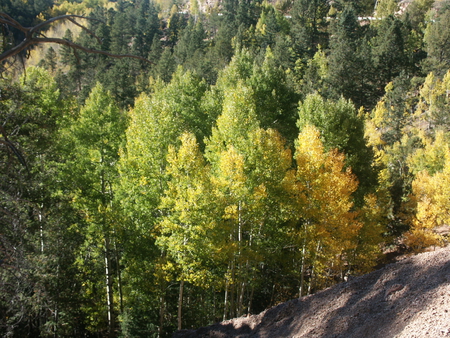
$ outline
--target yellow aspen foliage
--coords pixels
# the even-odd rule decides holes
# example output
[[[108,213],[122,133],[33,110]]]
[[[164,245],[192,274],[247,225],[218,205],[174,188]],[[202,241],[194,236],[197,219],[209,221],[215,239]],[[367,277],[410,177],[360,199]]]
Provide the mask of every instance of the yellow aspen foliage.
[[[433,232],[434,228],[440,225],[449,223],[450,219],[450,201],[448,197],[448,190],[450,186],[450,150],[447,145],[445,148],[445,164],[442,170],[432,174],[425,170],[418,172],[415,179],[412,184],[412,190],[411,203],[415,205],[415,215],[410,218],[411,229],[405,235],[405,244],[413,250],[417,252],[422,251],[427,247],[441,244],[442,237]]]
[[[386,161],[386,149],[387,143],[383,139],[383,135],[382,131],[386,124],[385,124],[388,119],[388,109],[384,100],[380,100],[377,104],[373,112],[372,118],[366,119],[365,128],[365,136],[368,146],[373,148],[374,156],[374,162],[376,166],[382,166]]]
[[[434,142],[432,137],[427,137],[424,132],[419,132],[424,147],[416,150],[408,159],[408,163],[413,173],[417,173],[421,171],[425,170],[432,175],[437,172],[443,170],[445,163],[445,159],[448,146],[448,136],[442,131],[437,131],[434,136]]]
[[[208,267],[214,261],[218,261],[216,253],[223,243],[217,242],[216,224],[214,214],[214,208],[211,202],[211,188],[209,178],[209,169],[204,160],[194,135],[186,132],[180,137],[181,145],[177,150],[173,145],[169,147],[167,158],[167,173],[170,178],[161,204],[167,214],[158,225],[159,235],[156,241],[157,245],[167,253],[167,259],[163,266],[169,279],[174,275],[178,275],[177,279],[204,286],[214,282],[215,278]]]
[[[367,194],[364,198],[364,204],[358,213],[358,218],[361,222],[362,226],[358,233],[357,240],[357,247],[352,252],[352,256],[348,258],[355,268],[357,273],[368,273],[375,264],[382,254],[380,245],[384,242],[383,234],[386,230],[385,220],[386,210],[385,211],[386,202],[375,194]],[[378,193],[379,196],[385,196],[385,194]]]
[[[353,205],[352,195],[357,188],[358,183],[350,168],[345,169],[345,156],[335,150],[325,152],[324,147],[320,139],[320,132],[314,126],[306,126],[297,139],[295,157],[297,168],[289,172],[285,181],[285,187],[291,197],[293,204],[293,210],[297,215],[301,228],[297,235],[300,241],[309,247],[311,264],[318,266],[323,265],[332,266],[337,270],[342,269],[346,252],[356,248],[356,241],[361,224],[356,217],[356,213],[352,211]],[[317,269],[317,274],[321,273]]]
[[[219,186],[227,187],[230,193],[235,196],[239,196],[242,190],[245,186],[247,178],[244,173],[244,159],[243,155],[239,153],[232,144],[228,149],[228,150],[223,152],[220,158],[219,169],[221,173],[220,181]]]

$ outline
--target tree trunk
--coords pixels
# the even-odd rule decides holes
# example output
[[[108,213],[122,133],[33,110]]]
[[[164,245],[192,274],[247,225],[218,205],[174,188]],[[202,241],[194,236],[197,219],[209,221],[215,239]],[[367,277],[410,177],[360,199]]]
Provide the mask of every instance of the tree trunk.
[[[118,283],[119,303],[120,309],[120,313],[123,313],[124,308],[123,307],[123,297],[122,282],[121,275],[120,260],[117,246],[117,242],[114,238],[114,252],[116,264]]]
[[[227,319],[228,305],[228,289],[229,283],[228,279],[226,279],[225,286],[224,304],[223,320],[225,321]]]
[[[299,290],[299,298],[301,298],[303,293],[304,285],[305,264],[306,246],[306,236],[303,242],[302,252],[301,267],[300,283]]]
[[[105,178],[105,174],[103,170],[100,175],[101,183],[101,187],[103,202],[102,200],[103,213],[102,217],[103,227],[104,244],[105,274],[106,283],[107,303],[108,334],[108,338],[113,338],[115,335],[115,323],[114,310],[113,287],[112,273],[111,258],[111,246],[107,223],[106,211],[108,205],[106,197],[107,193],[106,188],[107,182]],[[101,162],[102,164],[104,161],[102,157]]]
[[[248,301],[247,311],[247,315],[250,315],[251,313],[252,301],[254,293],[254,286],[252,286],[251,289],[250,295]]]
[[[317,244],[316,250],[314,254],[314,258],[312,262],[311,277],[310,282],[308,286],[307,295],[309,295],[311,294],[312,286],[314,279],[315,270],[316,266],[316,261],[321,245],[321,241],[319,240]]]
[[[180,285],[179,291],[178,310],[178,330],[181,330],[182,328],[182,312],[183,298],[184,284],[184,280],[181,280]]]
[[[110,243],[109,235],[105,234],[105,276],[106,280],[107,302],[108,328],[108,337],[113,338],[115,335],[115,323],[114,310],[113,289],[111,271]]]
[[[165,309],[165,299],[164,295],[165,289],[163,286],[161,293],[162,292],[160,299],[160,312],[159,310],[160,321],[158,331],[158,338],[162,337],[164,321]]]

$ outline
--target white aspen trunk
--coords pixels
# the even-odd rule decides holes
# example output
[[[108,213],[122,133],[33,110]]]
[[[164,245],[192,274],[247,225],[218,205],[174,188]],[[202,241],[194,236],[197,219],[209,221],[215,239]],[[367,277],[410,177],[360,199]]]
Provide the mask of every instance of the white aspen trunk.
[[[230,295],[230,309],[229,313],[231,318],[233,318],[235,314],[235,285],[234,281],[236,280],[235,275],[235,264],[234,259],[231,263],[231,283],[230,288],[231,286]]]
[[[106,196],[107,195],[106,188],[107,183],[106,181],[104,172],[102,171],[100,176],[101,182],[101,187],[103,202],[102,201],[103,213],[103,217],[102,221],[104,241],[104,249],[105,271],[106,292],[107,296],[106,298],[107,304],[108,333],[108,338],[113,338],[115,335],[115,324],[114,307],[113,290],[113,286],[111,260],[111,247],[110,239],[107,228],[107,222],[105,213],[107,205]],[[100,162],[103,163],[103,157]]]
[[[239,250],[238,254],[241,255],[242,236],[242,228],[241,207],[241,203],[239,200],[238,207],[238,236]]]
[[[304,283],[305,265],[306,244],[306,237],[303,242],[302,252],[301,267],[300,283],[299,290],[299,298],[301,298],[303,293]]]
[[[252,301],[254,293],[254,286],[252,286],[251,289],[250,295],[248,300],[247,311],[247,312],[248,317],[251,313]]]
[[[183,300],[184,284],[184,280],[181,280],[180,285],[179,291],[178,310],[178,330],[181,330],[182,328],[182,310]]]
[[[44,252],[44,239],[43,222],[43,215],[42,210],[43,206],[41,205],[38,212],[39,227],[40,239],[40,249],[42,255]]]
[[[106,281],[107,301],[107,305],[108,327],[108,337],[111,338],[115,336],[115,324],[114,309],[113,292],[112,281],[111,270],[110,247],[109,237],[105,234],[105,275]]]
[[[239,249],[238,256],[239,260],[237,266],[239,270],[238,271],[240,279],[242,278],[242,267],[241,260],[243,241],[243,237],[242,214],[242,205],[240,200],[238,203],[238,245]],[[243,280],[239,288],[239,283],[236,283],[236,298],[235,305],[234,309],[235,317],[239,317],[241,314],[242,305],[243,297],[243,290],[245,287]]]
[[[317,244],[316,250],[314,256],[311,274],[311,278],[310,282],[308,286],[307,294],[310,295],[311,293],[312,286],[314,279],[315,270],[316,264],[316,259],[318,255],[319,251],[321,247],[321,241],[319,240]]]
[[[228,306],[228,285],[229,287],[228,278],[225,283],[225,287],[224,304],[223,320],[224,322],[227,318]]]
[[[160,308],[159,315],[160,319],[158,331],[158,338],[160,338],[162,335],[164,322],[165,308],[165,301],[164,292],[164,288],[162,288],[162,294],[160,298]]]
[[[118,284],[119,300],[120,312],[123,313],[123,295],[122,284],[121,273],[119,256],[116,242],[114,239],[115,258],[116,259],[117,271]]]

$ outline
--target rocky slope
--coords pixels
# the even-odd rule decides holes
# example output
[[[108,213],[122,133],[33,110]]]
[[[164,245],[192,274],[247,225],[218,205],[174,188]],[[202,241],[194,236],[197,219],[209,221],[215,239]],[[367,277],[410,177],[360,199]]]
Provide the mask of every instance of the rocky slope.
[[[319,337],[348,338],[375,337],[389,338],[450,337],[450,246],[433,251],[404,258],[381,269],[368,274],[334,286],[310,296],[292,300],[269,309],[257,315],[234,319],[195,330],[185,330],[174,333],[173,338],[209,337],[272,338],[276,337],[309,338]]]

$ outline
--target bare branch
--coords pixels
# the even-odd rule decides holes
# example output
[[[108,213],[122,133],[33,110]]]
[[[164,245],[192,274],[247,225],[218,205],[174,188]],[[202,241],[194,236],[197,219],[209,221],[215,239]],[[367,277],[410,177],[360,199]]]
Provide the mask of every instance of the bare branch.
[[[75,50],[80,50],[88,53],[104,55],[115,58],[134,58],[151,64],[155,64],[147,59],[139,56],[128,54],[115,54],[100,50],[87,48],[75,43],[61,38],[41,37],[33,37],[34,34],[43,35],[39,31],[44,27],[54,22],[61,20],[68,20],[80,27],[96,38],[101,45],[101,40],[91,31],[84,26],[78,23],[74,20],[75,18],[91,20],[102,21],[97,19],[76,15],[63,15],[52,18],[33,27],[24,27],[19,23],[8,15],[0,11],[0,23],[9,25],[25,33],[25,38],[20,44],[0,54],[0,62],[16,55],[31,45],[46,43],[54,43],[67,46]]]
[[[25,33],[28,31],[28,28],[23,27],[20,23],[15,20],[5,13],[1,12],[0,13],[0,23],[3,23],[11,26]]]
[[[65,45],[74,49],[80,50],[88,53],[105,55],[110,57],[117,58],[132,58],[137,59],[151,64],[155,64],[147,59],[139,56],[128,54],[114,54],[104,51],[88,48],[84,47],[80,45],[64,39],[56,38],[25,38],[22,43],[15,47],[7,51],[0,55],[0,62],[19,53],[31,45],[37,44],[48,43],[54,43],[58,44]]]
[[[82,25],[77,22],[72,18],[68,18],[68,20],[77,26],[83,29],[89,33],[92,36],[97,39],[98,43],[101,44],[102,44],[102,40],[98,37],[90,30],[86,27]]]
[[[26,38],[18,45],[12,48],[1,54],[0,55],[0,62],[1,62],[15,55],[16,55],[28,47],[28,46],[33,44],[31,40]]]
[[[50,19],[43,22],[29,29],[31,33],[34,33],[46,26],[57,21],[62,20],[69,20],[75,18],[90,20],[102,22],[101,20],[94,18],[86,17],[78,15],[62,15]]]

